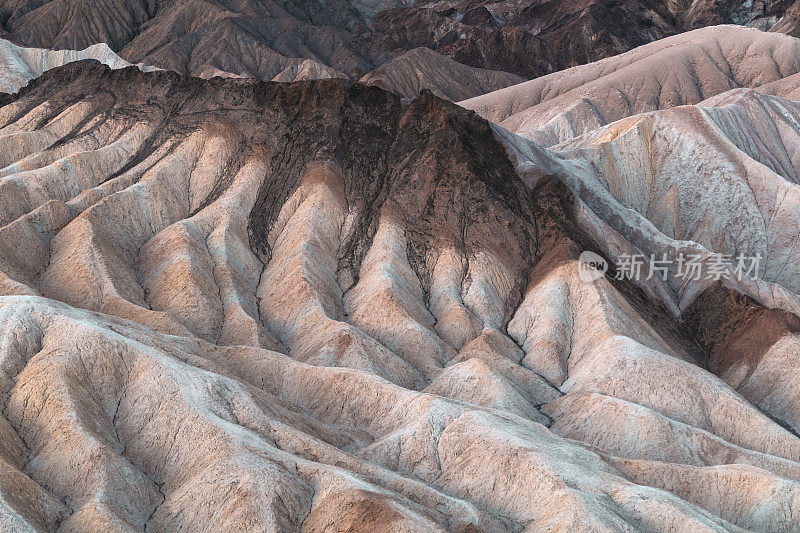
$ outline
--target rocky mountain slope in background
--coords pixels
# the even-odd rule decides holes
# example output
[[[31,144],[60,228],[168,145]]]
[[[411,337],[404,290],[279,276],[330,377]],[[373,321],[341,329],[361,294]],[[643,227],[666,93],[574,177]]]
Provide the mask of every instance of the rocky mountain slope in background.
[[[463,103],[504,126],[424,92],[410,103],[378,88],[336,80],[277,84],[245,79],[200,79],[80,61],[47,72],[15,95],[0,96],[0,521],[4,528],[170,530],[354,530],[455,531],[588,530],[797,531],[800,496],[800,157],[800,106],[779,96],[795,91],[797,39],[724,26],[686,35],[701,48],[681,44],[682,36]],[[763,257],[752,275],[736,276],[729,261],[717,266],[726,277],[622,276],[624,258],[633,254],[671,258],[694,255],[706,273],[719,254]],[[588,249],[609,260],[609,275],[585,282],[578,259]],[[677,65],[660,75],[652,62]]]
[[[99,42],[107,43],[128,60],[199,77],[256,77],[264,80],[287,81],[333,77],[352,77],[356,80],[389,58],[381,50],[370,55],[353,42],[353,34],[368,25],[368,16],[385,6],[381,3],[350,3],[343,1],[322,4],[231,1],[174,2],[129,4],[115,0],[75,5],[61,1],[45,3],[10,2],[0,6],[0,20],[9,31],[3,36],[24,45],[63,49],[78,49]],[[405,96],[417,96],[420,87],[432,89],[439,95],[449,91],[459,100],[508,86],[523,79],[506,73],[473,69],[453,62],[432,51],[425,55],[413,54],[388,67],[392,74],[375,74],[372,83],[387,81],[395,88],[416,87],[416,92]],[[437,71],[439,78],[420,81],[405,66],[410,62],[426,73]],[[399,80],[400,74],[410,75],[409,79]],[[454,80],[463,80],[464,86],[457,86]],[[450,80],[445,89],[444,79]]]
[[[527,81],[523,78],[510,73],[472,68],[454,61],[427,48],[416,48],[384,64],[360,79],[360,83],[377,86],[406,98],[412,98],[420,93],[423,89],[427,89],[437,96],[453,101],[463,100]]]
[[[796,7],[788,0],[763,0],[745,3],[715,0],[659,2],[651,0],[573,0],[479,2],[472,0],[402,2],[398,0],[304,2],[224,0],[161,1],[139,0],[1,0],[0,11],[0,35],[22,46],[78,50],[103,42],[130,63],[141,63],[196,76],[230,75],[256,77],[263,80],[290,79],[287,71],[303,70],[308,76],[346,75],[355,81],[396,58],[404,67],[389,65],[395,74],[376,73],[369,79],[387,81],[391,87],[417,87],[420,73],[439,71],[448,58],[478,71],[455,66],[447,76],[478,81],[456,90],[461,96],[479,86],[495,90],[508,81],[498,70],[528,79],[625,52],[638,46],[697,27],[726,23],[743,24],[790,33],[794,31]],[[447,91],[432,79],[428,87],[442,95]],[[428,48],[438,54],[411,53],[418,48]],[[409,66],[421,65],[415,73]],[[405,72],[402,82],[395,79]],[[314,68],[305,68],[311,60]]]
[[[324,3],[227,0],[166,1],[162,2],[115,0],[80,1],[60,0],[49,2],[9,0],[0,4],[0,20],[7,31],[7,38],[26,46],[66,49],[81,49],[94,43],[105,42],[127,60],[154,65],[181,73],[202,76],[212,69],[269,80],[284,70],[307,59],[315,60],[340,71],[371,70],[372,64],[347,46],[350,33],[365,22],[365,15],[345,0],[336,0]]]
[[[479,2],[464,0],[460,1],[417,2],[414,6],[382,11],[371,21],[375,32],[369,36],[380,43],[379,49],[404,50],[410,47],[426,46],[470,66],[508,71],[531,78],[616,55],[641,45],[685,31],[711,25],[728,24],[751,25],[763,30],[774,27],[789,33],[796,8],[787,0],[752,2],[702,0],[694,2],[678,1],[674,2],[602,0],[509,2]]]
[[[772,31],[782,33],[796,37],[800,37],[800,2],[795,2],[785,11],[783,16],[769,29]]]

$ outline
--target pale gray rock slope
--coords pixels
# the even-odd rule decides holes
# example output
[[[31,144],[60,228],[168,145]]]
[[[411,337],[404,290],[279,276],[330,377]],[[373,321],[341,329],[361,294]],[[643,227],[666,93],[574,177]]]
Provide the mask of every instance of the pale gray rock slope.
[[[101,43],[92,45],[83,50],[53,50],[21,47],[4,39],[0,39],[0,92],[12,93],[16,92],[30,81],[50,69],[75,61],[94,59],[114,69],[123,68],[134,65],[124,60],[112,51],[107,44]],[[137,65],[143,71],[158,70],[153,66]]]
[[[47,73],[17,95],[0,99],[0,524],[7,530],[259,531],[800,531],[800,185],[800,104],[743,86],[788,81],[793,73],[790,38],[754,32],[723,80],[695,94],[700,75],[686,79],[687,95],[677,108],[656,94],[612,117],[613,104],[591,128],[508,131],[427,93],[407,105],[379,89],[335,80],[282,85],[246,80],[202,80],[76,63]],[[577,257],[588,248],[617,264],[623,253],[663,254],[762,253],[758,280],[613,279],[581,280]],[[579,88],[627,67],[601,61],[581,76],[567,70],[563,87],[551,78],[533,100],[581,103],[593,94]],[[674,62],[694,50],[671,40],[665,47]],[[498,114],[526,111],[524,96],[513,97]]]
[[[549,146],[634,114],[696,103],[731,89],[770,87],[784,96],[797,86],[792,76],[800,71],[800,40],[789,36],[736,26],[715,26],[692,31],[642,46],[624,54],[586,65],[576,67],[461,102],[463,106],[515,133]]]
[[[693,31],[699,48],[688,45],[689,34],[649,45],[615,58],[578,68],[462,103],[509,128],[495,127],[522,177],[531,186],[554,174],[575,194],[580,219],[606,255],[617,261],[625,252],[675,259],[681,253],[698,254],[706,264],[714,254],[762,256],[758,279],[730,280],[716,286],[713,281],[679,278],[673,269],[663,284],[656,278],[639,284],[693,332],[705,354],[707,368],[770,418],[797,435],[800,392],[796,386],[800,323],[800,210],[799,161],[796,152],[800,104],[787,99],[796,96],[799,40],[728,27]],[[707,435],[692,434],[693,445],[680,451],[668,443],[673,439],[683,442],[685,418],[660,411],[664,421],[643,414],[642,405],[661,405],[660,385],[641,398],[625,398],[615,384],[610,399],[600,389],[607,371],[595,366],[584,374],[555,360],[551,365],[553,379],[564,380],[564,396],[545,405],[554,431],[628,459],[612,461],[634,479],[687,496],[702,486],[713,492],[722,483],[741,487],[761,474],[728,466],[711,474],[700,455],[720,453]],[[780,501],[778,487],[765,480],[750,494],[788,520],[766,529],[797,530],[796,502]],[[681,378],[645,357],[632,366],[608,367],[617,379],[620,368],[635,369],[648,387],[656,380],[683,382],[682,394],[695,389],[686,373]],[[572,307],[548,304],[547,322],[564,331],[576,319]],[[726,518],[747,529],[763,529],[755,517],[731,508]],[[537,290],[550,301],[573,294],[561,280]],[[609,428],[611,412],[623,417],[625,427],[638,428],[621,440],[622,430]],[[545,346],[565,346],[564,334],[550,334]],[[707,493],[692,500],[705,507],[719,497]],[[605,353],[616,349],[605,344],[597,349]],[[735,441],[712,430],[730,445]],[[676,466],[700,459],[697,466]],[[714,331],[700,332],[712,321]],[[594,383],[584,392],[582,380]],[[660,62],[671,68],[655,69]],[[765,435],[755,428],[750,435]]]

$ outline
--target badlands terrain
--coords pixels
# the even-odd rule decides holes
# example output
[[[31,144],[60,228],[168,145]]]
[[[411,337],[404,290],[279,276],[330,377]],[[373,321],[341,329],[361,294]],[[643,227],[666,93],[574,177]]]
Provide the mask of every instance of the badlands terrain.
[[[675,12],[668,28],[625,53],[524,82],[531,73],[464,63],[419,44],[357,73],[380,86],[352,82],[349,51],[335,40],[361,32],[342,12],[293,12],[294,21],[336,23],[336,32],[313,34],[330,55],[279,64],[253,58],[266,71],[236,70],[225,57],[185,60],[186,41],[163,44],[158,35],[176,35],[192,17],[159,18],[162,9],[182,10],[238,35],[213,3],[107,4],[110,19],[128,22],[102,26],[83,19],[87,12],[59,2],[5,2],[0,20],[14,42],[58,51],[0,43],[0,324],[0,531],[500,531],[800,531],[800,103],[800,38],[741,26],[692,27],[731,21],[771,27],[778,4],[755,3],[721,19],[705,4],[650,8]],[[625,256],[693,257],[709,270],[720,255],[762,258],[753,272],[736,276],[733,262],[721,265],[724,276],[621,275]],[[375,20],[391,8],[441,16],[432,9],[378,2],[351,5],[353,16]],[[588,250],[610,263],[608,274],[587,282],[578,257]],[[219,48],[244,63],[254,57],[227,44]],[[66,16],[69,33],[47,20]]]
[[[453,86],[472,91],[466,98],[516,83],[507,74],[528,79],[609,57],[648,43],[697,28],[731,23],[799,36],[800,0],[515,0],[327,0],[323,1],[263,0],[0,0],[0,37],[26,47],[78,51],[103,42],[124,60],[201,77],[242,76],[289,82],[289,73],[302,69],[306,79],[347,77],[355,81],[401,56],[401,64],[425,74],[436,69],[434,78],[422,77],[422,87],[444,95]],[[463,87],[466,78],[480,78],[473,86]],[[451,78],[447,88],[437,84],[439,78]],[[399,87],[396,81],[382,88],[393,91]],[[446,65],[448,59],[460,65]]]

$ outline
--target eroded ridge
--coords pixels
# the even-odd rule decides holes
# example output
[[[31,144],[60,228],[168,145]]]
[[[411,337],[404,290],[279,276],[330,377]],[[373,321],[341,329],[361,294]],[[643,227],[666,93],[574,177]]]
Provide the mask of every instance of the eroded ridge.
[[[650,192],[633,190],[635,134],[599,132],[549,152],[427,92],[408,104],[379,89],[337,80],[280,84],[241,80],[202,80],[80,62],[48,72],[13,97],[0,99],[0,357],[0,521],[4,528],[55,530],[299,530],[510,531],[553,529],[600,530],[796,530],[800,475],[796,379],[799,328],[792,284],[772,269],[760,283],[691,285],[615,280],[610,275],[587,284],[579,275],[578,255],[588,248],[613,260],[622,250],[667,248],[678,219],[652,206]],[[757,160],[787,176],[794,163],[790,152],[767,161],[757,145],[728,137]],[[612,174],[593,150],[621,140],[629,144],[606,148],[632,171]],[[731,118],[708,111],[722,130]],[[765,245],[786,249],[783,238]]]

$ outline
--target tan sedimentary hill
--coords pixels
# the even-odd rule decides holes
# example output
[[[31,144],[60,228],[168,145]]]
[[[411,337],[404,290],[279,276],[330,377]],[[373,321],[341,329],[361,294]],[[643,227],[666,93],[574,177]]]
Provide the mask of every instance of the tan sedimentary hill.
[[[526,530],[629,531],[797,531],[800,496],[798,260],[797,105],[774,96],[734,90],[698,106],[652,112],[594,130],[548,150],[426,92],[408,104],[378,88],[334,80],[280,84],[238,79],[203,80],[79,62],[48,72],[14,96],[0,96],[0,307],[0,522],[4,529],[178,531],[519,531]],[[622,253],[761,252],[767,256],[758,280],[714,281],[581,279],[577,257],[589,248],[617,264]]]
[[[511,73],[469,67],[457,62],[427,48],[416,48],[386,63],[362,78],[359,82],[380,87],[403,97],[412,98],[420,94],[421,90],[427,89],[437,96],[454,101],[463,100],[527,81],[523,78]]]
[[[773,83],[778,83],[800,71],[800,40],[793,37],[736,26],[717,26],[697,30],[654,42],[618,56],[559,72],[462,102],[461,105],[510,130],[549,146],[637,113],[697,103],[728,90],[738,88],[757,88]]]
[[[20,47],[4,39],[0,39],[0,93],[14,93],[30,81],[49,69],[61,66],[71,62],[89,59],[94,59],[114,69],[128,67],[132,65],[115,54],[105,43],[95,44],[83,50],[52,50]],[[157,68],[138,64],[137,67],[144,71],[153,71]]]
[[[348,79],[347,75],[314,60],[304,60],[306,61],[292,63],[287,67],[276,75],[270,81],[289,83],[297,81],[302,81],[333,78]],[[216,77],[225,78],[236,78],[245,79],[255,77],[249,74],[238,74],[226,71],[208,65],[196,72],[196,76],[204,79],[208,79]]]
[[[306,60],[301,63],[287,68],[273,78],[272,81],[279,82],[290,82],[331,78],[337,78],[348,79],[347,75],[341,72],[335,70],[321,63],[311,60]]]

